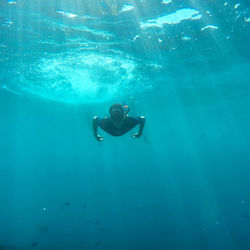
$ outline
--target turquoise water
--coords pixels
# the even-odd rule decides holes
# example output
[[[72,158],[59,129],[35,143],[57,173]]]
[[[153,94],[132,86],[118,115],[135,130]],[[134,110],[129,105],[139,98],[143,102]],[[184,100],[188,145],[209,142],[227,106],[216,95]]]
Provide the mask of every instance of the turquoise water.
[[[0,1],[0,249],[45,249],[164,250],[222,250],[250,249],[250,132],[250,6],[249,1],[143,0],[46,0]],[[105,137],[104,142],[96,142],[92,132],[92,117],[96,115],[101,117],[108,113],[111,104],[125,101],[130,107],[130,116],[144,115],[146,119],[144,137],[134,140],[131,135],[136,129],[121,137],[112,137],[99,129],[99,133]]]

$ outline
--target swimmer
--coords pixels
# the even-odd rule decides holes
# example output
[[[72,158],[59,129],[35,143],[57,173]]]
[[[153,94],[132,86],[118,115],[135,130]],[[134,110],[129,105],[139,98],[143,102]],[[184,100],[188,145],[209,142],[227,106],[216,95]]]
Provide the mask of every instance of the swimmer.
[[[114,104],[110,107],[109,111],[110,117],[106,116],[102,119],[96,116],[93,119],[93,130],[95,138],[99,141],[103,141],[104,137],[100,135],[98,135],[97,130],[98,130],[98,126],[103,130],[113,136],[121,136],[123,135],[132,129],[136,126],[139,125],[139,131],[131,136],[134,138],[138,138],[142,136],[143,131],[145,123],[145,118],[144,116],[136,117],[132,117],[128,116],[129,108],[127,105],[124,106],[120,104]]]

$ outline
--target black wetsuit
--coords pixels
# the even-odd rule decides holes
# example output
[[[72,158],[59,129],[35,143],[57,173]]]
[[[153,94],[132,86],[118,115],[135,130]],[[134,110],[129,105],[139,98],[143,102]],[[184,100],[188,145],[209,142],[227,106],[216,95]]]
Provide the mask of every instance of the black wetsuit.
[[[99,125],[101,129],[110,134],[113,136],[121,136],[128,132],[128,131],[132,129],[137,125],[141,123],[141,117],[132,117],[126,116],[123,120],[122,124],[120,127],[116,127],[110,118],[111,117],[106,116],[102,119],[98,118],[97,123],[98,127]]]

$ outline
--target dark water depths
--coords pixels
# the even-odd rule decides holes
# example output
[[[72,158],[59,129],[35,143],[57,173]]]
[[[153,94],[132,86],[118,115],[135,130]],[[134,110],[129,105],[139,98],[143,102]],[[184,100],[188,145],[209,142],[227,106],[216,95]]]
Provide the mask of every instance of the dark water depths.
[[[250,157],[249,153],[250,139],[250,90],[249,86],[250,74],[250,5],[248,1],[175,1],[137,0],[12,1],[0,1],[0,249],[69,249],[146,250],[227,249],[250,249]],[[93,136],[91,123],[94,115],[103,116],[108,113],[109,106],[116,102],[125,102],[131,107],[130,115],[146,115],[146,124],[143,138],[133,139],[129,134],[116,138],[98,130],[106,139],[99,144]]]

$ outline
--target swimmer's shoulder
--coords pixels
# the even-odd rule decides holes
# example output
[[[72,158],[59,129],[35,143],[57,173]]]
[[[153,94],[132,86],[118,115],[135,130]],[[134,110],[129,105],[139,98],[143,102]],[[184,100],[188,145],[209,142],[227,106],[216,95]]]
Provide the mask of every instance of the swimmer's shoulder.
[[[110,122],[111,120],[109,116],[107,115],[103,116],[105,117],[99,118],[98,123],[101,124],[99,123],[103,124],[106,124]]]
[[[126,121],[129,123],[137,123],[138,124],[145,120],[145,117],[143,116],[126,116]]]

